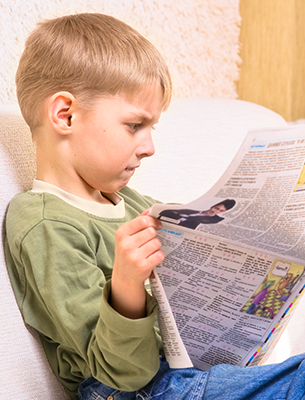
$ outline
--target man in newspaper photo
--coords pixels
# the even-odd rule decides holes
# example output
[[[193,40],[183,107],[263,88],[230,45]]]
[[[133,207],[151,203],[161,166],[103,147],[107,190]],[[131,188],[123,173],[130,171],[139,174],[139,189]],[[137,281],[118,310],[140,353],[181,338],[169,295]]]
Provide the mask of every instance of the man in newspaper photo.
[[[212,206],[207,210],[202,211],[198,211],[189,209],[185,209],[177,210],[169,209],[165,210],[160,213],[158,218],[161,220],[192,229],[196,229],[199,224],[214,224],[218,223],[225,218],[218,215],[234,207],[236,203],[235,200],[230,199],[226,199]]]

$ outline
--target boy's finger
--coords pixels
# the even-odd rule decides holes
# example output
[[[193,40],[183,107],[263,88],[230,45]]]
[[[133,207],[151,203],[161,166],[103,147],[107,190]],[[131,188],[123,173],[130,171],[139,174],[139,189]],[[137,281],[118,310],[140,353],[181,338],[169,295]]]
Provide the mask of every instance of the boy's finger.
[[[147,229],[145,228],[151,227],[156,228],[154,229],[159,230],[162,228],[162,224],[161,221],[156,218],[146,215],[141,215],[137,217],[141,220],[141,224],[143,223],[144,227],[143,225],[142,229]],[[141,229],[142,228],[138,229],[141,230]]]
[[[155,253],[161,250],[162,254],[163,252],[161,249],[161,245],[160,241],[156,238],[155,238],[151,240],[150,240],[142,245],[138,250],[138,255],[140,259],[146,260],[150,257]]]
[[[156,231],[154,227],[149,226],[148,228],[138,231],[133,234],[127,234],[123,231],[118,231],[117,233],[118,245],[121,250],[126,254],[130,254],[133,256],[139,257],[143,259],[149,255],[149,251],[147,254],[147,244],[153,241],[154,245],[152,252],[158,250],[161,246],[161,242],[156,237]]]
[[[145,210],[139,215],[148,215],[150,211],[150,208],[149,208]]]
[[[160,221],[155,218],[145,215],[140,215],[138,217],[123,225],[119,229],[121,232],[127,235],[133,235],[137,233],[150,227],[152,227],[157,230],[161,229],[162,225]]]
[[[145,261],[146,265],[146,268],[150,271],[149,276],[150,274],[152,269],[153,269],[161,263],[163,262],[165,256],[162,250],[159,250],[151,254],[147,257]]]

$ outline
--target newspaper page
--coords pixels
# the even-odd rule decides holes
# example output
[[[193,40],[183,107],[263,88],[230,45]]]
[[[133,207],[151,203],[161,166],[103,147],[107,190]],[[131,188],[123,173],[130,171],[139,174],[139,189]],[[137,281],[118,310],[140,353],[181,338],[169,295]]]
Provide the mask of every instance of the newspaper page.
[[[219,181],[202,197],[185,205],[154,205],[150,214],[162,220],[162,229],[158,234],[165,256],[163,263],[156,267],[150,281],[152,291],[159,303],[158,317],[167,360],[172,368],[177,368],[194,366],[203,370],[220,363],[248,366],[255,365],[263,362],[278,339],[304,289],[305,281],[305,174],[304,166],[305,154],[305,126],[298,125],[282,129],[255,131],[249,132],[233,161]]]

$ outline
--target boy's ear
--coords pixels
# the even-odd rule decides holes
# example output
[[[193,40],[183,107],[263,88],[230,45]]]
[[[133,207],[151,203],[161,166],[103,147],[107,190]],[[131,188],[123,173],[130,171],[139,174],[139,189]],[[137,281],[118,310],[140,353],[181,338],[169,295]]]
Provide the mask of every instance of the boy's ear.
[[[58,92],[51,96],[48,105],[48,114],[49,120],[54,130],[58,133],[62,135],[66,135],[71,133],[73,115],[76,109],[77,103],[76,99],[70,92],[62,91],[63,92]]]

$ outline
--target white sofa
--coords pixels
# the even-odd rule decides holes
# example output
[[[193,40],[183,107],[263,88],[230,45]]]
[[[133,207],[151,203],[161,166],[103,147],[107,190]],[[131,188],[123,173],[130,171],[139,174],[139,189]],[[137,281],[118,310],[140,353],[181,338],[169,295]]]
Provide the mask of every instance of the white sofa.
[[[143,165],[131,181],[131,186],[144,193],[164,201],[187,202],[200,196],[218,179],[232,159],[248,129],[266,127],[283,126],[287,123],[277,114],[263,107],[245,101],[222,99],[175,99],[170,108],[162,117],[154,134],[157,153],[152,159],[143,160]],[[50,369],[36,333],[25,327],[14,298],[7,274],[1,243],[0,252],[0,279],[1,283],[0,304],[0,399],[15,398],[19,400],[63,400],[69,398]],[[0,110],[0,217],[3,222],[8,204],[14,194],[29,188],[35,174],[34,153],[28,129],[16,109],[2,106]],[[300,347],[305,336],[305,322],[301,317],[305,304],[301,304],[274,352],[271,361],[276,361],[301,351]]]

